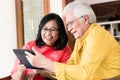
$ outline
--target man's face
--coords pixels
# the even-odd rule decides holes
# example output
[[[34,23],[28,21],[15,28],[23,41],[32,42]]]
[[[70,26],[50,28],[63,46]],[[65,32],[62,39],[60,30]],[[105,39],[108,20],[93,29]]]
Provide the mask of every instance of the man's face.
[[[85,29],[85,25],[84,16],[79,17],[79,18],[74,16],[73,12],[71,11],[69,11],[66,15],[66,26],[68,31],[71,32],[71,35],[72,33],[75,39],[81,38],[84,34],[86,30]]]

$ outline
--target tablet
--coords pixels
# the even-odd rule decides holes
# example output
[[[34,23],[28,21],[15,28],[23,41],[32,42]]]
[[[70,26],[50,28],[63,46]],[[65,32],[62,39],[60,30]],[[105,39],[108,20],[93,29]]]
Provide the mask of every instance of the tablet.
[[[40,68],[32,66],[29,62],[26,57],[26,54],[23,52],[27,51],[34,55],[36,54],[31,50],[25,49],[13,49],[13,51],[17,57],[20,61],[22,63],[27,67],[25,68],[37,69],[44,70],[44,68]]]

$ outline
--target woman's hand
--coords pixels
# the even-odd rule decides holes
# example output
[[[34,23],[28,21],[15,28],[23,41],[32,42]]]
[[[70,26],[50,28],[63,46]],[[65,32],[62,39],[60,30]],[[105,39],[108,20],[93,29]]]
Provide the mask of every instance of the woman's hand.
[[[25,65],[20,63],[18,66],[18,68],[17,72],[14,73],[12,78],[14,79],[12,80],[23,80],[24,76],[24,72],[26,68]]]
[[[24,64],[20,63],[18,66],[18,71],[22,73],[24,72],[26,68]]]

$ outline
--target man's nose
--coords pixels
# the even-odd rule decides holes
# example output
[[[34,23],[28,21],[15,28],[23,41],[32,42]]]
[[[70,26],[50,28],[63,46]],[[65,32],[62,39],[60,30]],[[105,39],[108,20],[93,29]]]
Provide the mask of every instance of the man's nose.
[[[70,25],[67,29],[70,33],[73,29]]]

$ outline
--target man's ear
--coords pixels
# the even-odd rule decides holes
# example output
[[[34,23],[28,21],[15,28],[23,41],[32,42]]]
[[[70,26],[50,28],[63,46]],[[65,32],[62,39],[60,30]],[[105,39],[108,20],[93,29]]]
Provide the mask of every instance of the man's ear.
[[[84,20],[85,24],[89,24],[89,16],[88,15],[84,15],[83,18],[83,22]]]

